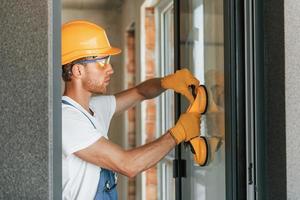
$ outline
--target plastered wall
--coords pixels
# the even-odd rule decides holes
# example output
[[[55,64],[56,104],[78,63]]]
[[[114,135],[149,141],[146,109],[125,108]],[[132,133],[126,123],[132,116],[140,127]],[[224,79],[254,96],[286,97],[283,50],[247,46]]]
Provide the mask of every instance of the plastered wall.
[[[290,0],[285,0],[284,6],[285,18],[285,90],[286,112],[286,141],[287,163],[286,162],[287,170],[287,199],[292,200],[300,199],[300,191],[299,189],[300,183],[300,123],[299,124],[300,116],[300,59],[299,55],[300,47],[300,40],[299,36],[300,32],[300,1]]]
[[[51,177],[52,159],[52,133],[50,129],[52,108],[51,104],[53,95],[51,91],[52,85],[49,84],[52,76],[52,54],[52,39],[53,34],[49,33],[52,21],[48,19],[49,18],[52,4],[49,0],[26,0],[22,1],[12,0],[10,1],[1,1],[0,12],[0,61],[0,156],[0,199],[48,199],[52,194],[52,175]],[[61,189],[61,184],[57,186]]]
[[[300,42],[299,36],[300,28],[299,18],[300,8],[300,2],[292,0],[278,0],[278,1],[264,0],[264,41],[265,87],[266,127],[266,168],[265,176],[266,186],[265,190],[266,194],[266,199],[275,199],[281,200],[283,199],[296,200],[300,199],[300,192],[299,188],[300,182],[300,133],[300,125],[299,121],[300,117],[300,56],[299,58]]]

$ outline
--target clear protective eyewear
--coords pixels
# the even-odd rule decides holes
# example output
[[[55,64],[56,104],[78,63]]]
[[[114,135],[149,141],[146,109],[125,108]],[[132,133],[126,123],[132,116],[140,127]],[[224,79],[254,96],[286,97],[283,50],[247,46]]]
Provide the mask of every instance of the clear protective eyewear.
[[[107,56],[105,57],[92,59],[90,60],[85,60],[79,61],[73,64],[78,64],[91,63],[95,62],[99,64],[100,67],[104,67],[110,63],[110,57],[112,56]]]

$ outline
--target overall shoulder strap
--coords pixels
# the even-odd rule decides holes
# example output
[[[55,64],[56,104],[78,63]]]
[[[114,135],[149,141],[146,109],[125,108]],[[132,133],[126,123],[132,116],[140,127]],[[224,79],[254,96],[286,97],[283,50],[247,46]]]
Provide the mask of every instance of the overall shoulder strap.
[[[80,111],[83,115],[84,113],[84,116],[88,119],[95,129],[96,129],[96,127],[90,118],[82,111],[69,102],[65,100],[62,100],[62,103],[68,105],[69,105]]]

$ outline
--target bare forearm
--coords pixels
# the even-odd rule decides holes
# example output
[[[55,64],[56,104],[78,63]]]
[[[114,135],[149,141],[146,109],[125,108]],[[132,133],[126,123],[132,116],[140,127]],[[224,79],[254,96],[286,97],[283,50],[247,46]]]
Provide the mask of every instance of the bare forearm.
[[[155,78],[147,80],[140,84],[136,86],[136,88],[139,94],[143,96],[146,99],[151,99],[158,96],[159,95],[163,92],[165,91],[165,89],[161,87],[161,78]]]
[[[128,160],[127,161],[128,165],[127,168],[131,170],[131,176],[134,176],[139,173],[146,170],[154,165],[160,161],[164,156],[168,154],[168,152],[176,146],[176,143],[174,139],[169,132],[168,132],[158,139],[154,141],[134,149],[130,150],[126,152]]]
[[[115,114],[121,113],[126,110],[140,102],[146,99],[151,99],[160,95],[163,91],[164,93],[165,89],[161,87],[161,78],[153,78],[155,79],[150,79],[130,89],[123,91],[119,93],[115,94],[117,107],[116,105],[116,110]]]

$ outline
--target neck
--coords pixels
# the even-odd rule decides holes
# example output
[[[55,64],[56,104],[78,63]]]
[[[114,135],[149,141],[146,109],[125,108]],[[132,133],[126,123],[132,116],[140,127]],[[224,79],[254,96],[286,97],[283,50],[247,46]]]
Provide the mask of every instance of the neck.
[[[72,83],[67,83],[65,86],[65,90],[63,95],[69,97],[81,105],[84,109],[90,113],[91,113],[90,109],[89,108],[89,104],[90,98],[92,94],[89,92],[85,90],[81,87],[75,87],[77,86],[70,84]]]

